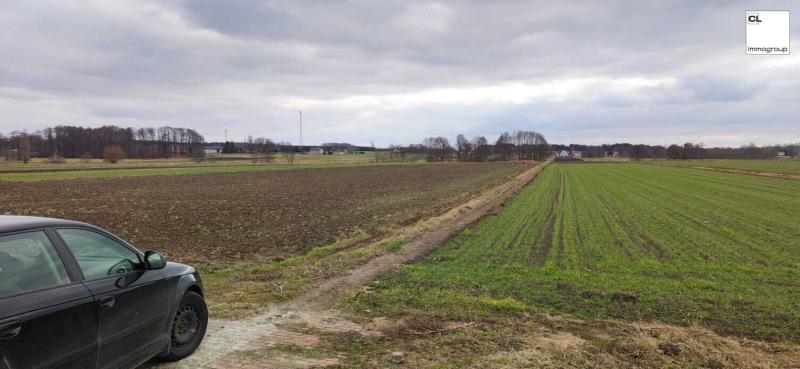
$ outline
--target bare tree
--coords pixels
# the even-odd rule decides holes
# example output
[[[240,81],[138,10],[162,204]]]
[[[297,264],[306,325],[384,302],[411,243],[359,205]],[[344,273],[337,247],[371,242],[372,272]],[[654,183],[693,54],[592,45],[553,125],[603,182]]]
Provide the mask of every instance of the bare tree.
[[[276,146],[272,140],[262,137],[260,137],[253,140],[251,150],[251,154],[253,158],[253,163],[271,163],[274,157],[274,153]]]
[[[472,143],[469,142],[464,135],[460,134],[456,137],[456,141],[457,161],[470,161],[472,154]]]
[[[446,161],[454,149],[450,145],[448,140],[444,137],[438,136],[440,137],[428,137],[423,141],[423,145],[427,151],[427,157],[428,161]]]
[[[31,147],[30,140],[29,136],[24,132],[19,138],[19,144],[18,153],[19,159],[25,163],[29,163],[31,158]]]
[[[204,138],[196,131],[191,129],[167,127],[134,129],[114,126],[105,126],[94,128],[88,128],[73,126],[58,126],[51,128],[46,128],[27,135],[31,156],[45,158],[59,156],[67,158],[77,158],[88,152],[92,157],[100,158],[105,147],[114,144],[121,146],[128,156],[136,158],[150,158],[175,156],[196,158],[204,154]],[[20,135],[15,133],[12,149],[8,140],[0,145],[5,146],[4,152],[8,155],[18,157],[19,141]]]
[[[513,136],[516,158],[522,160],[541,160],[546,157],[549,151],[549,146],[544,136],[537,132],[531,131],[517,131]]]
[[[487,140],[484,136],[478,136],[473,139],[472,145],[474,148],[474,160],[482,162],[487,160],[490,154],[490,147]]]
[[[504,161],[508,160],[512,157],[514,146],[513,138],[511,136],[508,132],[503,132],[497,140],[495,144],[495,151],[498,155],[500,160]]]

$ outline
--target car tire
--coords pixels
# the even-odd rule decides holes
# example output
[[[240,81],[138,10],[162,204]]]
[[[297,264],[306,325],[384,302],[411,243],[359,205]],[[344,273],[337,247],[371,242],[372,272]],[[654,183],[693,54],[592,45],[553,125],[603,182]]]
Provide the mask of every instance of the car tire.
[[[167,361],[174,361],[182,359],[193,353],[201,343],[205,334],[208,322],[208,312],[206,304],[201,295],[191,291],[187,291],[182,298],[177,308],[173,318],[170,333],[170,345],[169,352],[160,359]]]

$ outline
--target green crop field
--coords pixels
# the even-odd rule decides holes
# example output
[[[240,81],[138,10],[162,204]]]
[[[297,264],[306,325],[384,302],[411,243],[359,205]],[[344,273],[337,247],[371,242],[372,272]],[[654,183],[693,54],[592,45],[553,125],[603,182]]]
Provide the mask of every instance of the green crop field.
[[[793,175],[800,175],[800,160],[794,159],[745,160],[725,159],[711,160],[670,160],[656,161],[650,162],[655,164],[662,165],[685,167],[702,167],[720,169],[727,169],[740,170],[750,172],[756,172],[773,173]]]
[[[398,316],[412,310],[430,311],[454,320],[468,321],[483,316],[517,316],[524,313],[568,313],[584,319],[620,319],[630,321],[657,321],[681,325],[700,325],[725,335],[743,336],[770,341],[800,343],[800,185],[796,181],[641,164],[553,164],[497,214],[457,236],[422,261],[382,276],[371,292],[348,301],[353,310],[374,315]]]

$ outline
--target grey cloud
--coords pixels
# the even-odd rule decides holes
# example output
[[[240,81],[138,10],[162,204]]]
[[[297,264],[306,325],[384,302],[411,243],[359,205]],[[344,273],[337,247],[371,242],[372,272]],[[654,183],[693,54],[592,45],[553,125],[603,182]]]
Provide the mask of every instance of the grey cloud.
[[[755,83],[746,79],[736,79],[729,77],[707,76],[702,75],[698,76],[690,76],[683,80],[681,84],[690,90],[696,98],[701,101],[742,101],[747,100],[753,97],[760,91],[764,89],[764,85]]]
[[[784,141],[800,141],[790,129],[798,114],[789,107],[800,99],[800,69],[797,64],[768,66],[769,57],[744,56],[743,15],[751,3],[722,1],[597,2],[507,1],[376,2],[274,1],[50,1],[36,2],[9,1],[0,10],[4,33],[0,46],[0,131],[32,130],[59,123],[94,125],[112,123],[131,125],[167,123],[200,129],[210,139],[220,139],[225,126],[238,138],[253,134],[295,141],[296,111],[304,107],[285,104],[293,99],[334,101],[356,96],[414,95],[437,89],[456,89],[514,84],[537,86],[579,78],[664,80],[675,82],[619,90],[600,83],[556,101],[536,98],[522,102],[431,103],[398,108],[329,105],[305,109],[308,142],[347,141],[384,144],[413,142],[432,134],[495,134],[512,129],[537,128],[555,142],[639,141],[653,142],[689,140],[691,136],[717,138],[717,144],[738,144],[755,140],[772,143],[782,135]],[[791,9],[791,3],[773,2],[763,7]],[[798,40],[798,22],[794,22],[793,39]],[[714,135],[715,131],[731,132],[728,136]]]

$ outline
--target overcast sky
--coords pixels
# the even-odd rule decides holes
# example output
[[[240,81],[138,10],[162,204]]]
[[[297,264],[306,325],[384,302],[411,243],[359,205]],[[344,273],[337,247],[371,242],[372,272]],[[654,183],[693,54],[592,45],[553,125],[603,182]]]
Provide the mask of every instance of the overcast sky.
[[[304,144],[334,141],[382,145],[420,142],[425,136],[486,135],[492,142],[502,131],[537,130],[554,143],[603,143],[626,142],[666,144],[690,141],[714,145],[766,144],[800,142],[800,20],[792,19],[792,56],[745,56],[745,11],[752,9],[789,9],[797,19],[799,2],[673,1],[577,2],[555,1],[445,1],[441,2],[196,0],[188,1],[3,1],[0,11],[0,132],[25,129],[29,132],[60,124],[91,126],[110,124],[133,127],[167,125],[198,129],[208,141],[221,140],[227,127],[229,138],[239,140],[249,135],[270,137],[277,141],[298,142],[298,110],[303,110]]]

